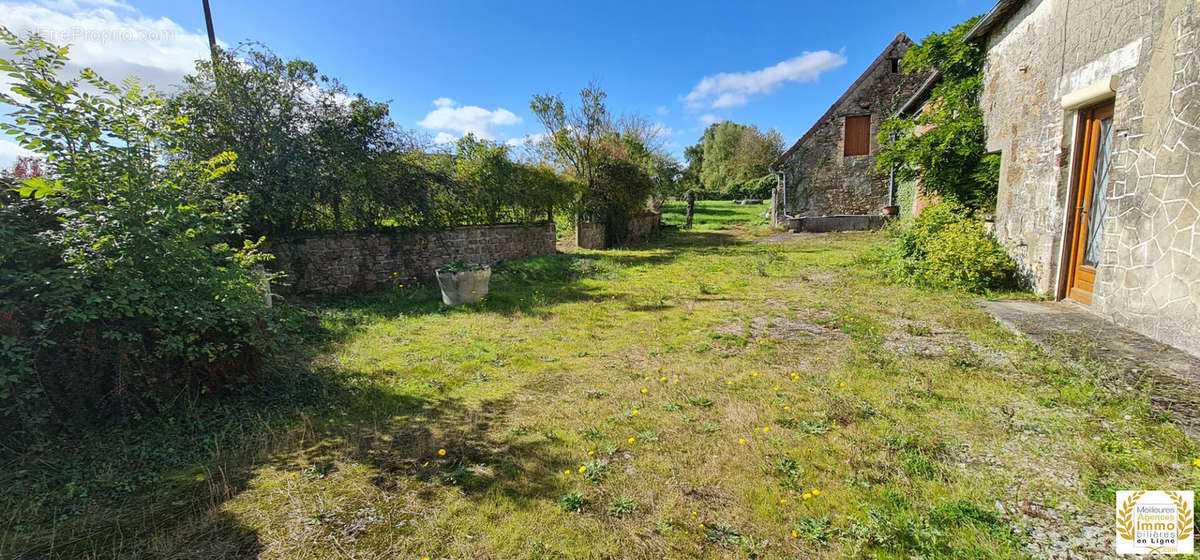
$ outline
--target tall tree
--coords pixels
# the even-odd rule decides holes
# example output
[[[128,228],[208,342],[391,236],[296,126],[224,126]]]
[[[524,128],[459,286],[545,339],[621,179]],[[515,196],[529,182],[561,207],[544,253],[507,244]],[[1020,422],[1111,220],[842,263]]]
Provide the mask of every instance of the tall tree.
[[[708,126],[697,144],[685,149],[685,155],[689,164],[685,180],[697,183],[703,190],[732,196],[739,195],[744,184],[758,180],[769,174],[768,166],[783,152],[783,140],[781,135],[774,129],[765,132],[754,126],[725,121]]]

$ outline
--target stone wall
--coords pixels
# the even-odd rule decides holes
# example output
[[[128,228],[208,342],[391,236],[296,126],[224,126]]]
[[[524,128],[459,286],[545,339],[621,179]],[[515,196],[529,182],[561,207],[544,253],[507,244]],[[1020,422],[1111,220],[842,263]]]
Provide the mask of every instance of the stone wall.
[[[587,222],[579,221],[576,227],[576,244],[578,248],[598,250],[606,248],[606,228],[603,223],[593,222]]]
[[[277,256],[271,266],[288,274],[276,289],[285,292],[324,292],[371,291],[414,279],[425,281],[434,280],[434,269],[459,260],[469,263],[490,264],[533,256],[550,255],[556,252],[554,223],[544,223],[524,225],[469,226],[429,232],[410,233],[352,234],[319,235],[271,244],[268,250]]]
[[[608,248],[606,227],[603,223],[591,222],[578,222],[576,228],[576,243],[579,248],[598,250]],[[631,218],[629,225],[629,238],[627,242],[636,242],[646,239],[659,229],[661,225],[661,213],[647,212]]]
[[[893,71],[891,58],[901,58],[913,42],[901,33],[845,93],[785,155],[785,160],[777,167],[786,173],[788,204],[793,216],[877,214],[889,203],[889,174],[875,171],[875,157],[880,148],[877,137],[880,124],[916,91],[927,76]],[[868,156],[844,156],[845,117],[870,115],[870,147]]]
[[[657,213],[649,212],[632,218],[629,225],[630,242],[644,240],[658,230],[661,224],[661,213]]]
[[[1070,191],[1076,111],[1062,109],[1061,97],[1108,76],[1119,78],[1114,104],[1113,177],[1105,187],[1108,210],[1102,222],[1103,254],[1098,264],[1091,310],[1143,334],[1200,355],[1200,101],[1197,4],[1188,0],[1145,0],[1138,2],[1106,2],[1101,10],[1088,2],[1030,1],[990,33],[982,99],[990,149],[1002,154],[1000,190],[997,205],[996,234],[1037,292],[1060,296],[1065,222]]]

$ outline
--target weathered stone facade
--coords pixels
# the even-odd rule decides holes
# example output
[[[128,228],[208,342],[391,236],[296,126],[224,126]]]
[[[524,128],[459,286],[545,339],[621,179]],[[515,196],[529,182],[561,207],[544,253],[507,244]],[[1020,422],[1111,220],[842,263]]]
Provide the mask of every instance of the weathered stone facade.
[[[415,278],[422,281],[432,281],[437,268],[459,260],[469,263],[493,265],[501,261],[556,253],[555,224],[547,222],[525,225],[470,226],[427,232],[384,234],[343,234],[313,236],[269,245],[267,250],[277,256],[271,265],[287,275],[276,288],[286,292],[324,292],[329,293],[376,290]]]
[[[819,216],[877,214],[889,204],[890,190],[889,174],[876,171],[876,155],[879,149],[877,135],[880,124],[914,93],[927,76],[900,72],[899,61],[913,42],[901,32],[865,71],[813,126],[810,130],[771,166],[772,171],[782,172],[787,194],[786,212],[794,216]],[[867,155],[845,156],[846,118],[870,115],[870,146]],[[775,196],[773,222],[782,223],[781,196]]]
[[[1071,191],[1077,109],[1064,109],[1063,97],[1091,90],[1094,84],[1113,84],[1112,178],[1101,186],[1107,206],[1100,235],[1102,253],[1097,263],[1091,310],[1154,339],[1200,355],[1200,57],[1200,5],[1192,0],[1164,0],[1069,2],[1065,0],[1034,0],[1025,2],[1002,1],[975,35],[985,37],[987,53],[982,101],[990,149],[1003,155],[995,232],[1037,292],[1063,297],[1067,222]]]
[[[579,248],[588,249],[604,249],[608,247],[605,224],[596,222],[578,222],[576,229],[576,244]],[[658,230],[661,224],[661,213],[655,212],[647,212],[631,218],[628,227],[629,242],[635,242],[645,239]]]

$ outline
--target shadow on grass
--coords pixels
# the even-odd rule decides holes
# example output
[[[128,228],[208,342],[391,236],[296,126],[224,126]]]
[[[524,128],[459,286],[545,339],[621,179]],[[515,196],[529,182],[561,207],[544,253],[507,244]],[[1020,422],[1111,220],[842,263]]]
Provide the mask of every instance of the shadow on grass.
[[[500,438],[491,427],[504,419],[513,406],[509,400],[493,400],[470,404],[440,395],[432,389],[400,394],[377,382],[381,374],[350,371],[331,362],[329,350],[378,318],[485,312],[549,316],[557,304],[617,297],[600,282],[584,282],[619,274],[623,268],[667,264],[687,252],[720,252],[748,243],[734,234],[719,232],[670,232],[628,250],[563,254],[511,262],[498,267],[490,298],[476,305],[457,308],[443,306],[435,286],[399,288],[372,294],[292,302],[319,310],[316,320],[308,322],[296,355],[276,359],[262,385],[241,394],[194,402],[158,416],[130,419],[121,425],[60,434],[19,453],[4,451],[0,472],[0,558],[162,557],[167,558],[252,558],[265,549],[259,537],[224,507],[266,471],[295,472],[326,463],[359,463],[375,470],[371,483],[384,493],[420,485],[432,500],[438,485],[458,485],[468,496],[483,493],[504,495],[517,508],[531,507],[531,502],[555,498],[555,475],[570,461],[546,438]]]
[[[224,507],[245,491],[257,477],[293,473],[324,476],[324,465],[354,463],[371,467],[376,473],[369,482],[384,492],[420,487],[419,498],[434,501],[439,485],[458,485],[467,495],[498,491],[520,509],[534,501],[553,499],[554,474],[569,460],[547,440],[509,442],[490,429],[512,409],[510,400],[491,400],[469,405],[457,398],[444,398],[432,390],[415,395],[389,391],[362,373],[319,369],[275,380],[252,394],[202,404],[177,414],[63,437],[8,461],[2,476],[5,531],[0,537],[0,558],[162,557],[167,558],[254,558],[264,549],[259,537]],[[349,520],[333,516],[325,530],[341,530]],[[307,516],[316,512],[298,511],[290,516]],[[299,517],[286,522],[309,523]]]

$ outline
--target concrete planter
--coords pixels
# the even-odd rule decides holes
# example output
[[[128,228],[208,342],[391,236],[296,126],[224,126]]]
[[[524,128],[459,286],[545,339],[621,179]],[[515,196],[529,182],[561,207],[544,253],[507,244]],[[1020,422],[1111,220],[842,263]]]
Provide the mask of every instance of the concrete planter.
[[[491,272],[489,265],[475,265],[465,270],[447,270],[443,267],[436,271],[436,275],[444,303],[448,305],[460,305],[478,302],[488,294]]]

